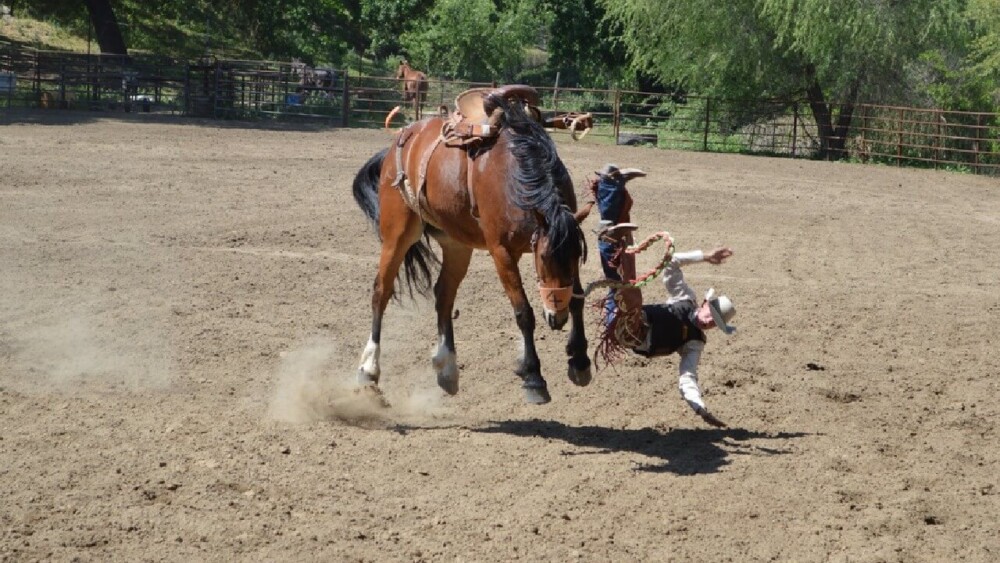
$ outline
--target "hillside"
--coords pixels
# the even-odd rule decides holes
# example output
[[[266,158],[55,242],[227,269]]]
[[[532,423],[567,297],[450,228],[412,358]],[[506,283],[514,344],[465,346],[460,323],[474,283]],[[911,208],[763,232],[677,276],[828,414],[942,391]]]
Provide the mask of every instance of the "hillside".
[[[0,19],[0,40],[41,49],[53,49],[86,52],[88,47],[87,36],[79,36],[56,24],[36,20],[28,18],[12,17],[8,16]]]

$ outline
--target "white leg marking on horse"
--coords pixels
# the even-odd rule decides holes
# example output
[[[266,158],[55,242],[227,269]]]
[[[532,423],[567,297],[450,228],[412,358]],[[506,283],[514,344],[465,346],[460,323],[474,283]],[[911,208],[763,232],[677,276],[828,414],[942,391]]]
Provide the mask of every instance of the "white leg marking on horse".
[[[441,337],[435,353],[432,357],[432,364],[437,372],[438,384],[447,392],[454,395],[458,389],[459,371],[457,363],[457,354],[449,350],[446,345],[443,337]]]
[[[374,383],[377,384],[380,376],[380,368],[379,364],[380,346],[370,337],[362,354],[361,360],[358,372],[359,383],[364,384]]]

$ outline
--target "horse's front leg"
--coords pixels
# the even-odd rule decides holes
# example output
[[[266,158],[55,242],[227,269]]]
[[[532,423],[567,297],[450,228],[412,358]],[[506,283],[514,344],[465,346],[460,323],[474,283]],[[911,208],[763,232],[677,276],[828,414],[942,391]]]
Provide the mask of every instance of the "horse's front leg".
[[[566,348],[566,352],[569,357],[568,364],[568,377],[575,384],[579,386],[585,386],[589,384],[592,378],[591,367],[591,361],[587,354],[587,343],[583,321],[584,313],[584,305],[583,290],[579,280],[574,280],[573,296],[570,302],[571,328]]]
[[[534,342],[535,316],[524,290],[516,259],[505,247],[496,247],[491,252],[499,277],[513,308],[517,325],[522,334],[523,348],[518,367],[515,371],[522,378],[526,401],[533,404],[544,404],[551,401],[551,397],[547,390],[547,384],[541,374],[540,362]]]
[[[442,267],[434,287],[438,334],[438,345],[432,360],[432,364],[437,374],[438,385],[450,395],[456,395],[459,389],[459,373],[453,327],[453,312],[455,300],[459,286],[466,274],[471,260],[472,249],[446,239],[439,239],[442,249]]]

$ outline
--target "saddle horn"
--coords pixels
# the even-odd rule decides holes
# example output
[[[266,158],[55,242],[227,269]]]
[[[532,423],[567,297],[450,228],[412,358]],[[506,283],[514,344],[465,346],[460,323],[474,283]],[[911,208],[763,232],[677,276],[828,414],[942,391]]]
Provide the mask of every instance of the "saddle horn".
[[[513,84],[496,88],[490,91],[483,96],[483,104],[486,115],[490,115],[496,107],[494,102],[491,101],[491,96],[495,95],[507,100],[516,99],[521,100],[531,106],[538,106],[540,102],[540,97],[536,89],[531,86],[519,84]]]

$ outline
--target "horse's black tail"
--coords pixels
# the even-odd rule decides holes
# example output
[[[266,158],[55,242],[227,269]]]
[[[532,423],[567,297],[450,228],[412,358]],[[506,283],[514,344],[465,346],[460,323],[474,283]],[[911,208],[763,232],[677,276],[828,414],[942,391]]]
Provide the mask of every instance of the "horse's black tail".
[[[371,157],[358,172],[353,183],[353,195],[356,202],[372,223],[377,228],[379,224],[379,197],[378,193],[382,164],[389,149],[383,149]]]
[[[404,260],[402,275],[405,279],[410,297],[416,292],[425,295],[429,293],[433,284],[433,275],[440,265],[440,261],[429,246],[429,237],[425,231],[424,240],[418,241],[407,250]],[[382,165],[389,149],[383,149],[371,157],[358,172],[353,183],[353,196],[358,205],[377,229],[380,221],[379,188]]]

